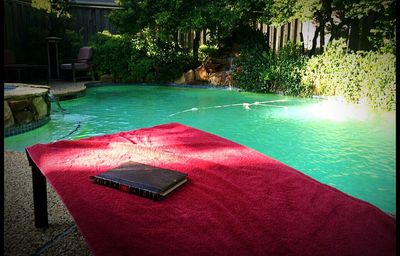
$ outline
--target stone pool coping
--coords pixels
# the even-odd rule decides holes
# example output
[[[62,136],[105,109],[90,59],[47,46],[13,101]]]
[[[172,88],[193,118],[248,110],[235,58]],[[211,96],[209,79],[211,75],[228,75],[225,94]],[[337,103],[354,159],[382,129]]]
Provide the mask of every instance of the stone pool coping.
[[[28,84],[18,83],[5,83],[4,82],[3,87],[12,85],[16,88],[8,90],[4,90],[4,100],[11,99],[19,99],[24,98],[28,96],[30,97],[43,95],[43,94],[47,93],[50,88],[49,86],[43,85]]]

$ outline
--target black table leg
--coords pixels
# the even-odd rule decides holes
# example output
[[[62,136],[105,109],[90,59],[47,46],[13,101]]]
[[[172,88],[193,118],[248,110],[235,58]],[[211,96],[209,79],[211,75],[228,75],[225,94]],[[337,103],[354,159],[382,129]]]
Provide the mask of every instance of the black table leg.
[[[33,196],[34,210],[35,228],[48,228],[48,222],[47,201],[47,185],[45,176],[44,176],[36,165],[36,164],[31,161],[28,154],[28,158],[32,169],[32,174]]]

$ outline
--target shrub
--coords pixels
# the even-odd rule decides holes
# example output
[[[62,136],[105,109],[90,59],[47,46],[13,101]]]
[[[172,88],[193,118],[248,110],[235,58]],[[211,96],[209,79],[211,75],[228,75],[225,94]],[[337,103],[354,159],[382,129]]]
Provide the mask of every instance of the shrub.
[[[284,94],[305,96],[310,95],[312,91],[310,87],[306,85],[301,83],[301,75],[306,63],[306,57],[301,55],[301,45],[296,43],[288,42],[278,53],[276,59],[274,63],[273,71],[276,85],[275,91],[279,91],[284,93]]]
[[[387,110],[396,110],[396,59],[395,55],[390,53],[368,52],[361,58],[360,67],[360,79],[360,88],[361,100],[365,100],[371,107],[384,109]]]
[[[346,101],[353,103],[365,102],[372,107],[388,110],[395,109],[396,82],[395,81],[395,54],[378,52],[359,52],[355,53],[346,51],[346,45],[344,39],[334,41],[328,45],[325,51],[322,55],[312,57],[307,63],[306,68],[302,75],[302,83],[307,87],[313,88],[315,94],[322,95],[343,96]]]
[[[152,32],[148,30],[144,30],[140,34],[133,38],[128,35],[113,35],[106,31],[97,34],[94,38],[91,43],[95,53],[93,59],[98,75],[111,73],[116,81],[121,82],[140,81],[138,82],[149,81],[170,81],[180,76],[185,69],[187,69],[191,59],[188,53],[173,42],[165,42],[154,36]]]
[[[135,59],[140,63],[145,62],[150,68],[151,75],[147,75],[156,81],[170,81],[179,77],[183,71],[189,69],[192,58],[188,50],[183,49],[176,43],[172,41],[166,41],[162,40],[153,33],[153,31],[147,29],[141,32],[138,37],[134,39],[134,51],[145,52],[143,59]]]
[[[271,68],[273,61],[272,55],[266,51],[260,52],[254,49],[250,49],[241,52],[240,57],[236,64],[237,69],[233,74],[234,81],[234,85],[237,87],[242,88],[248,91],[265,92],[270,91],[270,80],[273,80],[273,73]]]
[[[305,65],[306,61],[305,57],[300,54],[300,45],[289,42],[275,55],[267,51],[260,52],[255,49],[248,49],[242,52],[239,61],[237,62],[237,66],[241,66],[241,71],[234,74],[235,86],[248,90],[263,92],[280,92],[285,94],[298,95],[308,95],[311,93],[311,89],[306,85],[301,84],[301,75]]]
[[[132,39],[127,36],[121,35],[113,35],[108,32],[109,31],[105,31],[96,35],[90,44],[93,48],[94,52],[93,57],[93,63],[95,67],[95,70],[98,75],[107,74],[112,74],[115,80],[121,82],[128,82],[130,74],[129,71],[130,56],[132,55],[132,50],[130,46],[132,43]]]

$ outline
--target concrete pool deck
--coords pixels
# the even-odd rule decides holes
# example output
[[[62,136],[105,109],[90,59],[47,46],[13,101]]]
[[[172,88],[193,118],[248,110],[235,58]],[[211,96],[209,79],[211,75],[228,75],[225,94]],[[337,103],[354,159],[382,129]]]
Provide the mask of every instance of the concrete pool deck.
[[[45,229],[38,229],[34,227],[32,184],[32,179],[31,170],[25,152],[18,152],[4,151],[4,251],[4,255],[72,255],[91,255],[90,251],[76,227],[72,218],[50,185],[47,186],[48,198],[49,228]],[[49,83],[51,92],[62,100],[64,96],[71,97],[81,94],[86,89],[85,85],[88,81],[76,82],[78,83],[59,81]]]

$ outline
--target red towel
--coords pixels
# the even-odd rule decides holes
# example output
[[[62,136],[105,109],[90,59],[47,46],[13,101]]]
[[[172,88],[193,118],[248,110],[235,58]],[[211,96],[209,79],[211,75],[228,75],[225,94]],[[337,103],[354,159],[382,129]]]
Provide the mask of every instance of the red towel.
[[[172,123],[154,127],[72,141],[62,141],[46,144],[37,144],[27,148],[27,152],[59,195],[76,222],[94,255],[269,255],[395,255],[396,220],[376,207],[319,182],[280,162],[251,149],[220,137],[177,123]],[[159,167],[188,173],[188,183],[172,193],[163,201],[158,202],[95,184],[88,177],[97,174],[131,160]]]

